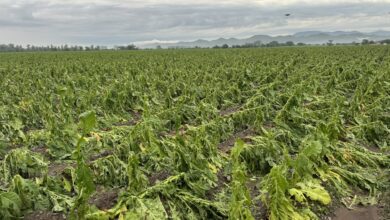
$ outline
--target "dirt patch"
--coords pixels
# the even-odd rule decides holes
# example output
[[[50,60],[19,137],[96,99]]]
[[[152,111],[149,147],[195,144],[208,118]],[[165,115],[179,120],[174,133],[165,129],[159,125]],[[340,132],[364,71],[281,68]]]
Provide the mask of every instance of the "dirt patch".
[[[342,136],[341,135],[338,139],[339,141],[344,142],[350,142],[351,140],[352,139]]]
[[[220,170],[217,174],[217,182],[215,187],[213,188],[212,188],[206,192],[206,198],[210,200],[216,199],[215,198],[215,196],[220,192],[221,192],[224,187],[230,182],[230,178],[229,176],[225,176],[223,170]]]
[[[168,218],[168,219],[172,219],[172,212],[166,198],[164,198],[166,197],[160,194],[160,196],[159,194],[160,200],[167,214]]]
[[[111,150],[106,150],[100,153],[96,154],[90,156],[89,159],[90,163],[92,161],[98,160],[97,159],[105,157],[113,154],[113,151]]]
[[[155,185],[158,181],[162,181],[166,179],[170,176],[171,176],[171,173],[169,171],[163,170],[162,171],[156,172],[148,176],[149,181],[150,185]]]
[[[378,208],[375,206],[370,206],[366,207],[358,207],[352,210],[350,210],[344,207],[340,208],[335,211],[335,216],[330,218],[333,220],[380,220],[378,213]]]
[[[93,195],[89,200],[89,204],[94,205],[99,209],[102,210],[107,210],[113,207],[114,207],[117,202],[118,196],[118,190],[114,189],[111,189],[107,190],[103,187],[98,187],[96,191]]]
[[[235,107],[232,107],[222,110],[219,112],[220,116],[224,117],[227,116],[228,116],[238,111],[240,111],[238,110],[242,107],[238,106],[233,106]]]
[[[50,157],[49,151],[48,148],[42,145],[41,146],[37,146],[30,149],[30,151],[41,154],[42,155],[48,158]]]
[[[276,127],[276,124],[272,121],[267,121],[263,123],[263,127],[266,129],[271,129]]]
[[[234,134],[229,138],[218,145],[218,149],[223,152],[228,154],[228,152],[229,154],[232,147],[233,147],[236,140],[239,139],[243,140],[246,143],[251,143],[252,141],[250,137],[251,137],[257,134],[256,133],[253,129],[249,128],[248,129],[238,132]]]
[[[181,135],[181,136],[185,135],[186,131],[187,131],[186,127],[183,126],[179,128],[178,131],[174,130],[172,130],[166,134],[168,135],[166,136],[172,136]]]
[[[142,117],[142,114],[140,112],[136,111],[132,111],[131,114],[132,115],[132,119],[128,121],[126,121],[114,123],[115,126],[132,126],[137,124],[141,121]]]
[[[73,162],[69,163],[63,162],[53,162],[49,164],[48,169],[48,175],[51,176],[57,176],[62,174],[64,170],[68,167],[76,167],[76,164]]]
[[[253,203],[251,207],[251,212],[254,218],[257,219],[267,219],[267,212],[266,208],[259,198],[257,198],[260,194],[260,190],[258,186],[259,182],[260,182],[259,178],[250,178],[246,185],[248,190],[249,190],[250,196]]]
[[[170,137],[174,137],[178,135],[183,136],[186,134],[187,130],[187,126],[185,125],[181,126],[177,131],[175,130],[171,130],[167,132],[161,132],[158,136],[161,138]]]
[[[33,212],[28,214],[24,216],[23,220],[65,220],[66,218],[66,216],[64,214],[60,213],[56,213],[49,211],[35,211]]]
[[[380,153],[381,151],[379,150],[381,149],[375,146],[369,145],[365,145],[365,148],[370,151],[376,153]]]
[[[388,190],[384,192],[379,200],[378,206],[380,218],[382,220],[389,220],[390,218],[390,190]]]

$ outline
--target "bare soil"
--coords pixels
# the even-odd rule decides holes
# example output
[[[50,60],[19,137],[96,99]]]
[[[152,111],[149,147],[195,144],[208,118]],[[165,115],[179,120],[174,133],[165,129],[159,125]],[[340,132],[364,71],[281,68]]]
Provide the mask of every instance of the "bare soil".
[[[118,196],[118,190],[114,189],[108,189],[108,190],[101,186],[100,186],[89,200],[89,204],[94,205],[99,209],[102,210],[107,210],[113,207],[114,207],[117,202]]]
[[[236,140],[239,139],[240,139],[247,143],[250,143],[251,141],[250,137],[254,136],[256,133],[253,129],[249,128],[248,129],[238,132],[232,135],[231,137],[219,144],[218,149],[223,152],[226,153],[230,153],[231,148],[233,147]]]
[[[239,111],[240,107],[241,106],[236,106],[232,107],[222,110],[219,112],[220,116],[224,117],[227,116],[228,116],[238,111]]]
[[[128,121],[114,123],[116,124],[113,125],[118,126],[132,126],[137,124],[141,121],[142,117],[142,114],[140,112],[136,111],[132,111],[131,114],[132,115],[132,119]]]
[[[57,176],[62,174],[64,170],[68,167],[74,167],[77,165],[73,162],[71,163],[61,162],[51,162],[48,167],[48,175],[51,176]]]
[[[379,198],[378,206],[377,204],[379,211],[378,211],[381,220],[389,220],[390,218],[390,189],[386,189],[388,190],[384,192],[383,193],[380,199]]]
[[[330,218],[333,220],[380,220],[380,218],[378,212],[378,208],[375,206],[370,206],[366,207],[358,207],[352,210],[350,210],[344,207],[342,207],[336,210],[335,215],[335,216]]]
[[[160,194],[159,197],[160,197],[160,201],[161,201],[166,212],[168,217],[168,219],[172,219],[172,212],[168,203],[167,204],[167,199],[165,198],[166,197]]]
[[[276,127],[276,124],[272,121],[266,121],[263,123],[263,127],[266,129],[271,129]]]
[[[174,137],[178,135],[183,136],[185,135],[188,130],[187,124],[183,125],[177,130],[179,131],[173,130],[169,130],[171,131],[165,132],[165,131],[158,134],[159,138]]]
[[[23,220],[64,220],[67,218],[61,213],[57,213],[49,211],[35,211],[33,212],[28,214],[24,216]]]
[[[166,179],[170,176],[171,176],[171,173],[170,172],[166,170],[163,170],[152,174],[149,176],[148,177],[150,185],[155,185],[156,183],[156,182],[165,180]]]
[[[106,150],[100,153],[96,154],[90,156],[89,161],[94,161],[100,158],[102,158],[113,154],[113,151],[111,150]]]
[[[50,157],[49,153],[48,148],[42,145],[41,146],[37,146],[30,149],[30,151],[37,153],[39,153],[44,156],[48,158]]]
[[[259,182],[260,182],[259,178],[253,178],[248,181],[246,185],[249,191],[251,199],[253,203],[252,207],[251,205],[251,210],[252,214],[255,219],[267,219],[267,210],[263,203],[258,199],[257,198],[260,194],[260,190],[258,186]]]
[[[372,152],[379,153],[380,153],[380,149],[378,147],[371,145],[367,145],[369,146],[365,146],[366,149]]]
[[[390,190],[384,190],[378,200],[378,204],[368,206],[364,206],[360,205],[352,208],[354,209],[349,209],[343,206],[340,202],[336,202],[335,206],[331,208],[331,215],[325,216],[320,219],[333,220],[350,220],[354,219],[359,220],[390,220]],[[359,189],[354,189],[355,194],[365,196],[368,194],[364,192]]]
[[[209,200],[213,200],[218,193],[221,192],[224,187],[230,182],[230,178],[224,175],[224,173],[222,169],[217,173],[217,185],[213,188],[208,191],[207,190],[206,196]]]

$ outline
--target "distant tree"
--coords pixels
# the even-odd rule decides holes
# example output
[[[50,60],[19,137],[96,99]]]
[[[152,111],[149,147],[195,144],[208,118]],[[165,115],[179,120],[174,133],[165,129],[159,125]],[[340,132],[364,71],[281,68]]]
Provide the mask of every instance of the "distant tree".
[[[130,44],[126,46],[126,49],[129,50],[136,50],[137,48],[134,44]],[[161,45],[160,48],[158,49],[161,49]]]
[[[361,43],[363,45],[368,45],[369,44],[369,40],[367,39],[363,39]]]
[[[299,46],[305,46],[307,44],[300,42],[296,44]]]
[[[39,46],[31,45],[29,44],[24,47],[22,45],[8,44],[0,44],[0,52],[12,52],[33,51],[78,51],[89,50],[93,49],[90,47],[86,47],[75,45],[66,45],[68,44],[57,46],[53,45]],[[100,46],[99,46],[93,47],[94,50],[100,50],[104,48]]]
[[[223,44],[221,48],[225,49],[230,47],[229,46],[228,44],[227,44]]]
[[[333,44],[333,40],[328,40],[327,44],[328,46],[332,46]]]
[[[384,44],[389,45],[390,43],[390,39],[386,39],[379,42],[382,44]]]
[[[272,41],[268,43],[267,46],[268,47],[276,47],[280,45],[278,41]]]
[[[157,45],[156,48],[157,49],[162,49],[161,45]]]
[[[290,41],[288,41],[284,44],[287,46],[294,46],[294,42]]]

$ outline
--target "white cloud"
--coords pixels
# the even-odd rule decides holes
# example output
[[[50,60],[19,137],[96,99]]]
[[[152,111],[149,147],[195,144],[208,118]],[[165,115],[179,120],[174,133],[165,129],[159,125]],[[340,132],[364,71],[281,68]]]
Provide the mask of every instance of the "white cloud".
[[[142,41],[146,42],[157,38],[160,42],[176,40],[188,40],[200,38],[237,37],[249,36],[255,34],[283,34],[306,30],[356,30],[365,31],[381,29],[390,30],[390,0],[364,0],[360,1],[344,0],[333,1],[329,0],[319,0],[315,1],[303,0],[225,0],[213,1],[207,0],[189,1],[167,0],[137,0],[133,1],[121,0],[114,1],[104,0],[72,0],[68,1],[52,0],[0,0],[0,44],[9,42],[42,44],[53,43],[107,44],[111,45]],[[285,13],[292,13],[289,17],[284,16]]]

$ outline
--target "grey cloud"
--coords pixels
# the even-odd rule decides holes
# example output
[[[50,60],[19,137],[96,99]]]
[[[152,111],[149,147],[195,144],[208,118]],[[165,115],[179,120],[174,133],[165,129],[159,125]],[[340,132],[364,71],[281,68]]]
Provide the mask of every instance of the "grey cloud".
[[[304,26],[305,22],[309,23],[315,20],[328,20],[334,22],[335,18],[358,22],[366,18],[365,28],[389,29],[390,25],[388,11],[390,4],[382,3],[328,4],[324,5],[296,4],[285,6],[262,6],[253,4],[241,5],[201,4],[178,5],[172,4],[158,4],[132,7],[128,5],[114,4],[67,4],[63,3],[51,4],[41,2],[20,4],[18,8],[10,5],[0,5],[0,31],[10,30],[22,32],[28,29],[30,35],[45,33],[53,37],[60,35],[62,39],[67,39],[68,43],[75,43],[116,44],[155,39],[168,40],[186,40],[202,38],[233,37],[254,34],[270,34],[282,32],[293,32],[303,29],[317,29],[322,27],[310,26]],[[370,18],[383,16],[384,20],[380,23],[370,23]],[[303,27],[289,26],[293,24],[303,24]],[[290,17],[283,16],[286,13],[292,13]],[[0,37],[0,42],[7,40]],[[30,39],[26,35],[26,43]],[[337,28],[343,27],[339,23]],[[349,29],[350,25],[343,28]]]

